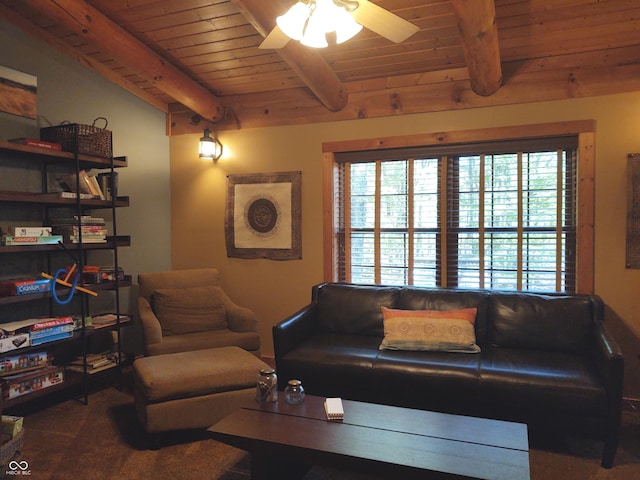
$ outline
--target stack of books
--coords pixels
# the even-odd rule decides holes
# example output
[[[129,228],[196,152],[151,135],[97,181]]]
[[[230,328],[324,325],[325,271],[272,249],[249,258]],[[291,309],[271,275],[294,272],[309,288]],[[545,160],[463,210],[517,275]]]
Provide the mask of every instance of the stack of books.
[[[118,356],[110,352],[102,352],[104,353],[86,354],[86,370],[88,374],[94,374],[114,367],[118,365]],[[77,357],[67,365],[67,370],[80,373],[84,373],[84,367],[85,361],[82,356]]]
[[[53,230],[51,226],[10,226],[2,231],[1,243],[6,246],[25,245],[35,245],[56,244],[63,239],[61,235],[54,235]]]
[[[58,219],[54,222],[53,229],[54,233],[62,236],[64,242],[79,243],[81,238],[83,243],[105,243],[108,232],[104,218],[98,217],[93,217],[89,215],[83,215],[78,217]]]

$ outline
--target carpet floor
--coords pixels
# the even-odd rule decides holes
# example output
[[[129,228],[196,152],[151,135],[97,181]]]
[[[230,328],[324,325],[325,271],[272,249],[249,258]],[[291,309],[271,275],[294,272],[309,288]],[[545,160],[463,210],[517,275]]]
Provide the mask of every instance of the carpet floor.
[[[134,408],[132,392],[125,376],[124,389],[109,387],[90,394],[88,406],[76,400],[68,400],[26,414],[24,421],[25,434],[19,460],[23,468],[28,462],[28,469],[22,472],[10,471],[7,466],[0,467],[3,478],[14,478],[28,474],[32,480],[60,480],[64,479],[91,480],[160,480],[169,479],[248,480],[250,476],[250,458],[246,452],[207,438],[202,432],[184,432],[168,434],[163,438],[159,449],[147,449],[148,439],[138,423]],[[615,466],[611,469],[602,469],[599,465],[602,446],[600,442],[573,438],[531,439],[530,463],[532,480],[622,480],[640,479],[640,412],[626,411]],[[370,477],[326,468],[314,467],[305,475],[305,480],[374,480]]]

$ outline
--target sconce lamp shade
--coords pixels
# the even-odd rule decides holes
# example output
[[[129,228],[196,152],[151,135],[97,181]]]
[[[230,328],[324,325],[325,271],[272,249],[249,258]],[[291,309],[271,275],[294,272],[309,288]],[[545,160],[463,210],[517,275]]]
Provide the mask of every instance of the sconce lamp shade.
[[[215,161],[219,159],[222,155],[223,151],[223,146],[216,137],[213,138],[210,136],[211,132],[209,128],[205,128],[204,132],[204,136],[200,138],[199,147],[199,158],[209,159]]]

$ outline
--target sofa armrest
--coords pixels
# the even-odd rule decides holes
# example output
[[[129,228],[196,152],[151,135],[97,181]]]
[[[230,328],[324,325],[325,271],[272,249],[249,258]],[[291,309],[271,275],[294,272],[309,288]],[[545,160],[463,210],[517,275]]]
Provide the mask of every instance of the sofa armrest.
[[[606,330],[603,322],[599,321],[595,323],[594,338],[594,354],[597,367],[603,379],[611,407],[612,414],[618,418],[621,414],[621,408],[623,388],[624,361],[622,352],[619,346],[615,340]]]
[[[276,361],[290,351],[296,346],[309,337],[315,329],[315,321],[317,307],[316,304],[309,304],[297,312],[272,327],[272,331],[274,344],[274,350]]]
[[[148,355],[148,345],[160,343],[162,342],[162,329],[159,321],[154,313],[148,300],[143,297],[138,297],[138,314],[142,325],[144,350],[145,355]]]

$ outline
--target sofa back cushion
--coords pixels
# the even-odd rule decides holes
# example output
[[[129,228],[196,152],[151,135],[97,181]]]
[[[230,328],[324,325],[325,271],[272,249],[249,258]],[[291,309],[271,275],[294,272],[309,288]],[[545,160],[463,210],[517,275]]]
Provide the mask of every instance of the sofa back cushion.
[[[491,295],[489,307],[489,333],[491,345],[499,347],[536,349],[549,351],[579,353],[587,351],[594,321],[592,303],[589,296],[554,296],[517,293],[495,293]]]
[[[318,329],[323,332],[374,336],[383,337],[384,332],[381,306],[392,308],[396,302],[400,289],[396,287],[383,287],[345,284],[325,284],[318,287],[315,292],[317,305]]]
[[[488,339],[487,328],[487,315],[489,300],[489,296],[487,292],[472,291],[471,290],[406,287],[400,293],[396,308],[407,310],[452,310],[472,308],[477,308],[476,320],[474,325],[475,329],[476,343],[481,347],[487,344]]]

